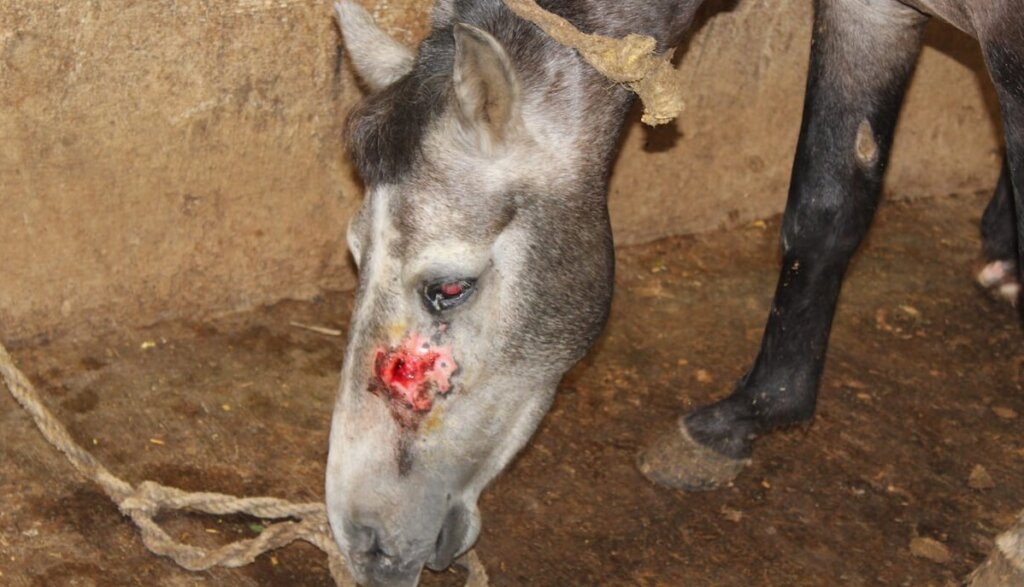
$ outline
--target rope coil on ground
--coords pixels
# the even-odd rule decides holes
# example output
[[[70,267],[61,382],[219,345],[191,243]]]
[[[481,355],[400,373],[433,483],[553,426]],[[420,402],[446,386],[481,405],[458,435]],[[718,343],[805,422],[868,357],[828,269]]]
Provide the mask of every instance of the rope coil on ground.
[[[169,557],[182,567],[192,571],[207,570],[217,566],[238,567],[251,563],[261,554],[287,545],[297,540],[303,540],[316,546],[327,554],[330,572],[336,584],[342,587],[355,587],[356,583],[346,569],[344,560],[331,535],[324,504],[316,502],[296,503],[270,497],[242,498],[226,494],[207,492],[187,492],[147,480],[134,486],[113,474],[88,452],[72,439],[67,430],[44,405],[38,393],[24,374],[16,368],[6,348],[0,343],[0,374],[13,397],[30,415],[43,437],[64,454],[77,471],[98,485],[139,528],[143,542],[148,549],[158,555]],[[164,510],[187,510],[215,515],[246,514],[262,519],[285,520],[269,525],[256,537],[237,541],[211,550],[173,540],[153,518]],[[466,587],[486,587],[488,583],[486,573],[475,552],[471,551],[457,563],[469,570]]]

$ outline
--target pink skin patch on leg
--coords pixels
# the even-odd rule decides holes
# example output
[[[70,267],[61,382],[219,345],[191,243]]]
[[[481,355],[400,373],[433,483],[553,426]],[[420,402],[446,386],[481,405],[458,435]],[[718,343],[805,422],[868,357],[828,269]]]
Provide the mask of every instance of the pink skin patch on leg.
[[[428,338],[416,333],[411,333],[396,347],[377,349],[374,362],[375,375],[387,392],[390,400],[420,413],[430,412],[436,394],[443,395],[451,390],[451,377],[457,368],[450,346],[434,346]]]

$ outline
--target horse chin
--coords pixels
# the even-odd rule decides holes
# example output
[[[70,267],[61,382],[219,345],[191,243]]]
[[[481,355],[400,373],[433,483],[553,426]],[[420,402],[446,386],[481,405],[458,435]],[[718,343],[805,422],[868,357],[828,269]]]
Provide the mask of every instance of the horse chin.
[[[349,569],[359,585],[367,587],[415,587],[419,582],[424,566],[433,571],[443,571],[473,546],[479,536],[481,528],[479,511],[474,507],[471,512],[463,507],[457,507],[452,509],[444,521],[434,551],[425,562],[421,561],[417,565],[415,556],[403,560],[397,557],[382,557],[376,554],[352,552],[351,545],[339,544],[345,554],[349,564]]]
[[[363,587],[415,587],[419,584],[422,571],[422,567],[418,570],[402,575],[377,576],[353,570],[354,577],[359,585]]]

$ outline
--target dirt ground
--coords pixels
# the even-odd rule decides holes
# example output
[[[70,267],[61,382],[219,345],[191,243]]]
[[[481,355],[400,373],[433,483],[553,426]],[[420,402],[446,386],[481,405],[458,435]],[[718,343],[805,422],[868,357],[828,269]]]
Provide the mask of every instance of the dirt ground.
[[[986,556],[993,536],[1024,506],[1024,443],[1019,414],[1024,413],[1024,344],[1011,309],[973,287],[970,274],[978,246],[976,225],[986,199],[982,194],[886,204],[843,292],[814,424],[761,439],[752,466],[730,488],[689,495],[650,485],[632,465],[646,438],[681,411],[727,393],[756,353],[777,270],[777,220],[699,237],[676,238],[620,250],[614,314],[597,348],[563,382],[554,408],[529,448],[483,497],[484,530],[477,547],[494,585],[564,586],[569,585],[953,585]],[[11,351],[76,438],[119,475],[134,481],[152,479],[179,487],[304,500],[321,499],[329,417],[345,340],[293,327],[294,322],[345,329],[351,294],[326,294],[314,303],[291,302],[206,323],[169,323],[97,338],[64,339]],[[19,586],[330,585],[324,557],[310,545],[292,545],[241,569],[191,574],[145,551],[135,529],[97,489],[79,480],[5,392],[0,403],[0,584]],[[172,533],[207,544],[258,532],[259,519],[171,518]],[[945,563],[914,555],[909,545],[917,537],[932,538],[949,550]],[[425,574],[425,585],[460,585],[459,573]],[[972,489],[967,480],[978,465],[992,478],[988,489]]]

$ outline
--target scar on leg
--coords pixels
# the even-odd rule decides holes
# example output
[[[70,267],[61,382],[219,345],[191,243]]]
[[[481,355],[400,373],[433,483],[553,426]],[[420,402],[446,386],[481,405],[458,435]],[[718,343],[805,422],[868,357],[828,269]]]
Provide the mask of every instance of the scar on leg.
[[[855,152],[858,162],[865,167],[873,165],[877,161],[878,155],[878,147],[870,123],[865,119],[859,125],[855,143]]]

